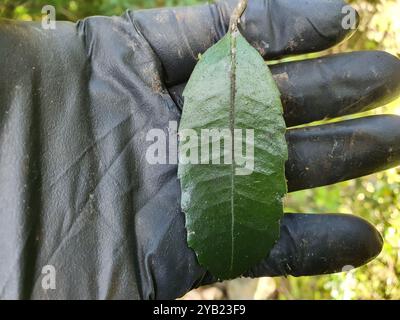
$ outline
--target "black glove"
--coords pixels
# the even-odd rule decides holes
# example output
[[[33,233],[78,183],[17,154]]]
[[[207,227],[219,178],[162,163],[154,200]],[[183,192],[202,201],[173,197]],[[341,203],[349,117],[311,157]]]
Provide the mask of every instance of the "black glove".
[[[167,129],[169,121],[179,121],[182,104],[181,92],[196,62],[196,57],[223,36],[227,29],[230,13],[237,1],[224,1],[195,7],[128,12],[120,18],[92,17],[75,24],[57,22],[57,30],[42,30],[40,24],[0,21],[0,298],[177,298],[192,288],[216,280],[198,264],[194,252],[187,247],[183,213],[180,209],[180,190],[176,165],[149,165],[144,156],[150,143],[145,136],[153,128]],[[400,93],[400,61],[384,52],[357,52],[304,61],[273,65],[271,69],[281,91],[287,125],[291,126],[374,108],[396,98]],[[400,161],[400,119],[395,116],[376,116],[288,131],[289,159],[285,168],[290,191],[325,185],[365,175],[397,165]],[[357,267],[373,259],[381,251],[382,239],[376,229],[364,220],[350,215],[286,214],[281,223],[281,237],[268,257],[245,276],[314,275],[341,271],[346,264]],[[250,0],[241,25],[245,37],[268,59],[326,49],[347,37],[352,32],[341,27],[343,2],[339,0]],[[56,269],[56,288],[44,290],[42,268],[50,264]]]

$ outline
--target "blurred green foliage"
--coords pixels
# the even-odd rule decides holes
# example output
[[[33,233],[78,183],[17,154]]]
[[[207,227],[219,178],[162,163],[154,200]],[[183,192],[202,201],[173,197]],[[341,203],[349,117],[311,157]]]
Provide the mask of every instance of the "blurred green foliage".
[[[246,281],[238,280],[239,291],[255,291],[253,297],[261,298],[292,299],[400,299],[400,168],[390,170],[354,180],[320,188],[292,193],[286,199],[286,212],[321,213],[352,213],[365,218],[376,226],[383,235],[385,242],[383,250],[379,257],[364,267],[345,273],[314,277],[269,279],[265,281],[259,280],[258,284],[254,285],[254,280],[248,280],[246,290]],[[133,9],[181,5],[190,5],[208,2],[202,0],[54,0],[0,0],[0,17],[5,17],[24,20],[41,20],[41,7],[47,4],[55,5],[57,13],[57,19],[74,21],[90,15],[119,15],[128,8]],[[400,13],[400,0],[362,0],[360,1],[351,1],[358,9],[362,18],[359,30],[350,40],[322,54],[354,50],[369,50],[374,49],[385,50],[399,56],[400,52],[400,24],[396,16]],[[228,298],[233,296],[229,288],[236,287],[231,282],[211,287],[222,294],[208,294],[206,298]],[[395,101],[389,105],[363,114],[392,113],[400,114],[400,101]],[[190,296],[197,298],[206,297],[201,292],[212,292],[201,289]],[[346,117],[353,118],[361,115]],[[267,289],[261,287],[267,285]]]
[[[190,5],[207,2],[199,0],[26,0],[2,0],[0,3],[0,16],[3,17],[26,20],[38,20],[41,16],[41,8],[45,5],[53,5],[56,9],[58,20],[69,20],[74,21],[92,15],[120,15],[125,9],[138,9],[158,7]]]

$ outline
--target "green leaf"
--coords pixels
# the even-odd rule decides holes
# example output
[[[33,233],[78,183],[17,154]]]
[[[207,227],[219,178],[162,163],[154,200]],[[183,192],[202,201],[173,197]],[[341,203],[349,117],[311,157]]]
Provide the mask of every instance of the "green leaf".
[[[237,31],[226,35],[202,56],[193,73],[184,92],[185,103],[179,130],[180,140],[180,160],[178,174],[182,190],[182,208],[186,215],[186,224],[189,246],[195,250],[199,263],[209,270],[218,279],[227,279],[237,277],[259,262],[268,255],[279,236],[279,222],[283,214],[282,198],[287,191],[284,169],[284,164],[287,159],[287,147],[285,139],[285,126],[279,92],[268,68],[260,55]],[[202,135],[208,128],[228,133],[230,139],[201,140]],[[214,155],[213,159],[201,159],[201,155],[212,154],[212,147],[216,141],[221,141],[221,151]],[[229,143],[229,140],[242,142],[243,156],[239,156],[239,144]],[[232,157],[231,165],[224,155],[230,150]],[[198,163],[186,161],[190,156],[199,158]],[[252,135],[245,130],[253,130],[254,140],[245,140]],[[243,142],[239,138],[238,129],[242,129]],[[248,157],[252,153],[245,148],[253,149],[254,157]],[[252,169],[250,159],[255,161]],[[247,164],[247,170],[241,170]],[[247,163],[243,161],[247,157]]]

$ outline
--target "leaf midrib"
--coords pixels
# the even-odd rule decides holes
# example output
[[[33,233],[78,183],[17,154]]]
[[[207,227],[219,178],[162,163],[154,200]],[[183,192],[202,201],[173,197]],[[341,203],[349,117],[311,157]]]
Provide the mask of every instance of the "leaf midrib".
[[[237,31],[230,34],[230,56],[231,60],[230,77],[230,124],[231,142],[232,140],[231,147],[232,164],[231,167],[231,252],[230,271],[233,272],[234,260],[234,249],[235,251],[234,238],[235,217],[234,208],[234,195],[235,173],[235,148],[234,137],[235,119],[236,85],[236,41]]]

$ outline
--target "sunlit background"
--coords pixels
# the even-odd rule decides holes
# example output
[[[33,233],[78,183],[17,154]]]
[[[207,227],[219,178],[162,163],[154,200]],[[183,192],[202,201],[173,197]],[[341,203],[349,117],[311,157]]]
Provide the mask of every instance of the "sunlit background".
[[[374,224],[383,235],[385,242],[383,250],[377,259],[365,266],[347,273],[323,276],[295,278],[293,277],[281,278],[238,279],[194,290],[186,295],[184,299],[400,299],[400,168],[396,168],[358,179],[326,187],[292,193],[286,199],[286,212],[321,213],[353,213],[362,217]],[[23,20],[41,20],[41,6],[48,4],[56,6],[57,19],[75,21],[88,15],[118,15],[128,8],[134,9],[180,5],[191,5],[208,2],[199,0],[60,0],[32,0],[28,1],[8,0],[0,0],[0,17],[5,17]],[[351,1],[358,9],[362,18],[359,31],[348,41],[332,49],[317,55],[355,50],[384,50],[400,57],[400,0],[364,0],[360,1]],[[360,117],[362,115],[387,113],[400,115],[400,99],[388,105],[369,112],[352,116],[346,118]]]

